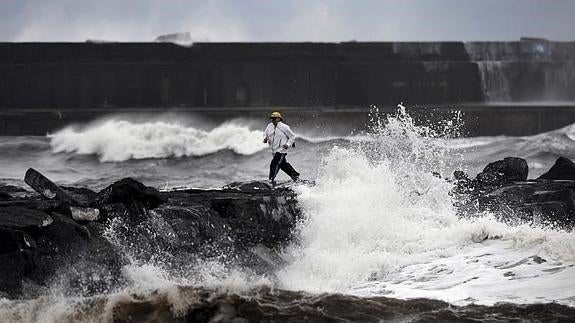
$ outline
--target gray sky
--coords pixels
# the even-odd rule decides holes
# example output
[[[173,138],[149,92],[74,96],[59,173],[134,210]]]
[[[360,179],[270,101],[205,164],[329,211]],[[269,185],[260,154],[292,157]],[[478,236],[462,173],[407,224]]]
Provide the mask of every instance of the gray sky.
[[[88,39],[97,39],[119,41],[151,41],[161,34],[189,31],[194,40],[227,41],[368,41],[496,40],[518,40],[521,36],[542,37],[552,40],[575,40],[575,0],[340,0],[292,0],[288,1],[264,0],[139,0],[0,0],[0,41],[84,41]]]

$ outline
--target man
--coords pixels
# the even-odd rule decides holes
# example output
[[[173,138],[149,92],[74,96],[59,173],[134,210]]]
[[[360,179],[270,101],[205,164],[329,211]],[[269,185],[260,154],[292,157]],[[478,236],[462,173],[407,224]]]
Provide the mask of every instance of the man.
[[[286,157],[288,149],[294,144],[296,136],[292,131],[288,125],[282,122],[283,120],[281,114],[278,112],[273,112],[270,117],[271,121],[267,126],[264,132],[264,143],[268,143],[272,151],[273,158],[270,164],[269,180],[273,183],[280,169],[290,176],[293,181],[297,181],[300,174],[287,162]]]

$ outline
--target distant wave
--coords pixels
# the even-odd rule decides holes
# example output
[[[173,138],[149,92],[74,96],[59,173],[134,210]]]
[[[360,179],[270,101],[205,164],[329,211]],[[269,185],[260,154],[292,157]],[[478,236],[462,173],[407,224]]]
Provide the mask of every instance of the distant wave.
[[[230,150],[240,155],[251,155],[268,148],[267,144],[262,144],[263,132],[259,130],[254,130],[238,122],[226,122],[210,130],[204,130],[163,121],[136,123],[124,120],[111,120],[98,123],[79,129],[75,127],[69,127],[48,136],[53,153],[93,154],[98,156],[101,162],[119,162],[134,159],[161,158],[197,156],[203,156],[223,150]],[[331,137],[322,138],[301,136],[297,139],[312,143],[316,143],[349,138]]]
[[[473,149],[487,153],[493,154],[499,152],[508,154],[513,154],[527,158],[531,158],[536,157],[542,154],[549,154],[555,156],[564,156],[572,158],[575,157],[575,123],[561,128],[529,136],[514,137],[510,136],[479,137],[467,138],[460,138],[446,141],[447,146],[454,149]]]
[[[211,130],[203,130],[162,121],[141,123],[134,123],[123,120],[110,120],[79,130],[69,127],[48,136],[54,153],[64,152],[80,154],[95,154],[99,156],[100,161],[107,162],[134,159],[198,156],[210,154],[226,148],[242,155],[251,155],[267,147],[261,141],[262,131],[251,130],[247,127],[237,124],[225,123]]]

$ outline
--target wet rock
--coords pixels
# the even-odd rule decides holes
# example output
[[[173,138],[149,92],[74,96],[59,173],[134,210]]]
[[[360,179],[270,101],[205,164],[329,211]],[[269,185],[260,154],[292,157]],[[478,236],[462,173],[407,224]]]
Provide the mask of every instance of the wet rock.
[[[575,163],[569,159],[563,157],[559,157],[556,161],[554,165],[549,169],[549,171],[540,176],[538,179],[557,180],[575,180]]]
[[[58,210],[62,208],[62,203],[58,201],[50,200],[35,198],[31,198],[27,199],[15,199],[7,201],[0,201],[0,208],[5,207],[22,207],[28,209],[38,210],[46,213],[50,213],[54,211]]]
[[[28,254],[24,252],[17,251],[4,254],[0,254],[0,291],[4,293],[7,298],[16,298],[22,294],[22,282],[29,270],[33,265]]]
[[[23,231],[0,227],[0,254],[3,254],[20,251],[25,249],[34,248],[36,247],[36,243],[32,237]]]
[[[28,192],[24,189],[13,185],[9,185],[1,183],[0,184],[0,201],[3,201],[10,200],[16,197],[21,197],[28,194]]]
[[[123,252],[129,253],[130,258],[145,261],[154,258],[184,267],[197,259],[216,258],[242,265],[270,267],[269,259],[253,252],[255,245],[269,251],[266,255],[272,255],[290,240],[299,215],[295,193],[286,187],[271,188],[267,183],[237,183],[227,188],[218,190],[185,190],[161,193],[132,179],[124,179],[111,185],[97,194],[86,189],[59,188],[71,198],[65,203],[50,194],[46,197],[37,196],[0,202],[0,291],[14,297],[22,297],[24,282],[37,289],[52,286],[56,282],[65,290],[81,295],[92,295],[116,288],[126,281],[121,268],[127,263]],[[82,203],[92,200],[91,207],[68,205],[69,215],[60,213],[63,206],[83,199]],[[54,221],[49,225],[45,225],[48,218]]]
[[[12,185],[0,183],[0,192],[2,192],[14,195],[22,193],[27,193],[29,192],[20,187]]]
[[[525,223],[569,230],[575,227],[575,181],[562,179],[558,180],[541,179],[525,181],[518,180],[527,177],[526,165],[524,160],[517,158],[507,158],[490,164],[473,180],[469,180],[462,174],[457,174],[454,188],[452,192],[454,203],[458,210],[458,214],[463,217],[473,216],[485,212],[491,213],[501,221],[514,225]],[[556,169],[569,169],[565,165],[571,163],[567,160],[555,164],[564,165]]]
[[[114,183],[98,193],[96,196],[94,204],[99,205],[117,203],[121,203],[127,206],[136,205],[140,205],[148,209],[153,209],[166,202],[166,198],[155,188],[146,186],[143,184],[131,178],[125,178]]]
[[[47,214],[41,211],[15,206],[10,206],[6,207],[0,207],[0,227],[13,228],[17,229],[21,228],[32,227],[43,227],[49,225],[53,222],[52,218]]]
[[[26,173],[24,179],[27,184],[39,193],[43,195],[46,199],[55,199],[69,205],[76,205],[81,204],[76,201],[68,194],[61,188],[46,177],[34,169],[33,168],[29,168]]]
[[[233,189],[246,192],[246,191],[263,190],[269,190],[273,189],[273,187],[269,182],[255,181],[251,181],[249,182],[234,182],[224,186],[224,189]]]
[[[505,182],[518,181],[526,181],[528,174],[528,166],[525,159],[514,157],[507,157],[502,160],[496,161],[487,165],[481,173],[477,175],[476,180],[479,183],[485,185],[498,185]]]
[[[95,199],[97,197],[97,193],[87,188],[78,188],[65,186],[61,186],[62,190],[66,192],[72,199],[79,202],[79,205],[88,205],[92,203]]]

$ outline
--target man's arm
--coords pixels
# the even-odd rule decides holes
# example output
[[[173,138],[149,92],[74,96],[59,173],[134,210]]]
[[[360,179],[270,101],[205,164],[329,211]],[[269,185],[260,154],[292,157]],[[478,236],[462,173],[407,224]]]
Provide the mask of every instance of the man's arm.
[[[267,131],[269,127],[269,124],[268,124],[265,129],[263,134],[264,138],[263,139],[263,143],[267,143],[268,141],[268,137],[267,135],[268,131]]]
[[[295,142],[296,136],[289,126],[284,124],[284,129],[283,129],[285,133],[288,138],[288,140],[286,144],[289,147],[291,147],[294,142]]]

